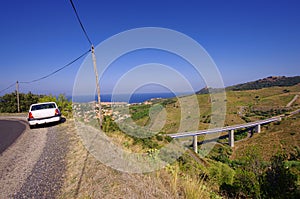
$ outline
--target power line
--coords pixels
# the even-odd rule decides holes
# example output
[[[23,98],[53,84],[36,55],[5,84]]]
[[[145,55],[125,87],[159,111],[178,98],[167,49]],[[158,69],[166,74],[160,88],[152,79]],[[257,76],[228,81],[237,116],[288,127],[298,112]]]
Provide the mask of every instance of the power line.
[[[5,91],[14,86],[15,86],[16,83],[14,81],[14,83],[10,85],[6,88],[1,90],[0,93],[4,92]]]
[[[21,81],[18,83],[22,83],[27,84],[39,81],[47,78],[51,76],[60,71],[69,66],[84,56],[88,53],[91,52],[91,49],[89,50],[77,58],[70,62],[64,66],[47,75],[44,76],[30,81]],[[85,35],[87,40],[88,40],[89,44],[93,47],[93,45],[79,17],[78,13],[72,0],[70,0],[70,2],[75,13],[79,23],[80,23],[81,28]],[[0,94],[1,93],[7,90],[15,85],[15,83],[12,84],[7,87],[7,88],[0,90]]]
[[[70,0],[70,2],[72,6],[77,18],[84,33],[91,46],[91,51],[93,63],[96,80],[96,83],[98,99],[98,104],[99,110],[98,115],[100,127],[101,130],[102,126],[101,107],[100,90],[99,82],[98,77],[97,67],[96,62],[96,58],[93,44],[92,43],[88,36],[86,31],[80,19],[73,2],[74,1]]]
[[[88,35],[80,19],[74,4],[72,0],[70,0],[70,2],[72,6],[77,18],[79,23],[80,23],[81,28],[83,31],[90,45],[92,45],[92,43],[89,37],[88,36]]]
[[[29,81],[20,81],[17,83],[22,83],[27,84],[39,81],[47,78],[55,74],[60,71],[69,66],[80,59],[81,58],[90,52],[92,50],[89,50],[87,51],[78,57],[62,67],[56,70],[49,74],[33,80]],[[12,83],[12,84],[5,88],[1,90],[0,89],[0,93],[1,93],[9,89],[14,86],[15,86],[16,83]]]
[[[90,52],[92,50],[88,50],[88,51],[84,53],[77,58],[73,60],[67,64],[60,68],[47,75],[44,76],[30,81],[21,81],[18,83],[23,83],[27,84],[39,81],[47,78],[51,76],[60,71],[69,66],[84,56]]]

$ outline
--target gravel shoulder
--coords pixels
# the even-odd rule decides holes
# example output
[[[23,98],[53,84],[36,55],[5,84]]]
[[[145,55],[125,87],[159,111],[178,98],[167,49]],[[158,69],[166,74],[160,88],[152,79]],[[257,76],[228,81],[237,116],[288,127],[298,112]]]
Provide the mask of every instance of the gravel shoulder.
[[[25,132],[7,149],[0,156],[0,198],[64,198],[159,198],[183,198],[182,194],[177,193],[176,187],[170,174],[164,170],[154,172],[146,174],[133,174],[117,171],[103,164],[94,158],[86,149],[77,133],[77,129],[71,119],[61,124],[48,126],[42,128],[30,129],[27,124]],[[26,123],[26,119],[20,118],[11,118],[11,120],[17,120]]]
[[[61,125],[54,125],[33,129],[29,129],[25,118],[20,117],[16,118],[6,118],[9,120],[17,120],[26,124],[26,130],[13,144],[0,155],[0,198],[55,198],[59,195],[59,191],[62,183],[65,170],[64,158],[68,148],[68,139],[59,129]]]

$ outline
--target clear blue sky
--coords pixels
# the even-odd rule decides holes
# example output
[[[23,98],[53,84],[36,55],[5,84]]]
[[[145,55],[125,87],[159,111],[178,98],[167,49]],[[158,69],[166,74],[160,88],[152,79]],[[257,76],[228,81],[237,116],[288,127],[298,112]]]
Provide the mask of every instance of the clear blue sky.
[[[217,65],[226,86],[254,80],[272,75],[280,75],[291,76],[300,75],[300,1],[294,0],[256,1],[252,0],[246,1],[176,1],[172,0],[134,1],[123,1],[73,0],[82,21],[92,41],[95,45],[118,33],[132,28],[149,27],[160,27],[172,29],[183,33],[200,43],[210,55]],[[87,51],[90,47],[84,36],[73,11],[69,0],[26,0],[10,0],[1,2],[0,11],[0,65],[1,69],[0,78],[0,91],[16,81],[30,81],[52,72]],[[72,93],[73,84],[78,69],[83,60],[83,59],[53,76],[41,81],[26,85],[21,83],[20,87],[21,93],[30,91],[34,93],[53,94],[64,93],[68,95]],[[113,67],[102,78],[101,89],[105,92],[110,92],[116,80],[111,79],[113,72],[121,75],[135,65],[128,65],[123,68]],[[199,89],[204,86],[201,81],[197,82],[192,70],[182,68],[178,71],[189,77],[194,88]],[[149,51],[149,55],[144,58],[138,54],[131,58],[135,60],[141,58],[137,63],[148,63],[152,61],[149,57],[155,57],[156,52]],[[14,87],[1,94],[14,91]],[[169,55],[162,53],[159,57],[163,57]],[[130,55],[123,64],[129,62]],[[153,60],[157,63],[161,60]]]

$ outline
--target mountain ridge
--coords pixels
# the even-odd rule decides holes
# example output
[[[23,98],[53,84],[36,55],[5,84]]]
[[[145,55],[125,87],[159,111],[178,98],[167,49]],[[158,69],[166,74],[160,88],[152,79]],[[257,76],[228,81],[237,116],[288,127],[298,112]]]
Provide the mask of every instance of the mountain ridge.
[[[268,77],[261,79],[244,83],[238,84],[231,86],[226,87],[225,90],[232,91],[252,90],[257,90],[259,89],[272,87],[277,86],[281,87],[286,86],[293,86],[300,83],[300,76],[294,76],[290,77],[282,76],[268,76]],[[210,92],[221,90],[218,88],[211,88],[205,87],[195,93],[198,94],[205,94],[212,93]]]
[[[282,87],[285,86],[293,86],[299,83],[300,83],[300,76],[287,77],[285,76],[270,76],[268,77],[254,81],[249,82],[235,85],[234,86],[230,86],[225,89],[229,90],[233,90],[235,91],[242,90],[256,90],[258,89],[276,86]]]

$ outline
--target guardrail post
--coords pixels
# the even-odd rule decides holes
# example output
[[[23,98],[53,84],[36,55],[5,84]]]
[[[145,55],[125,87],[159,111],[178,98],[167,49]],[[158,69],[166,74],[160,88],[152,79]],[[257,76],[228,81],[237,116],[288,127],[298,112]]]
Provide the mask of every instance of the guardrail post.
[[[195,153],[198,153],[197,140],[197,136],[193,136],[193,148]]]
[[[256,127],[256,132],[259,133],[261,132],[261,124],[258,124]]]
[[[229,145],[230,147],[234,147],[234,130],[233,129],[228,131],[230,132],[228,133],[229,135]]]

